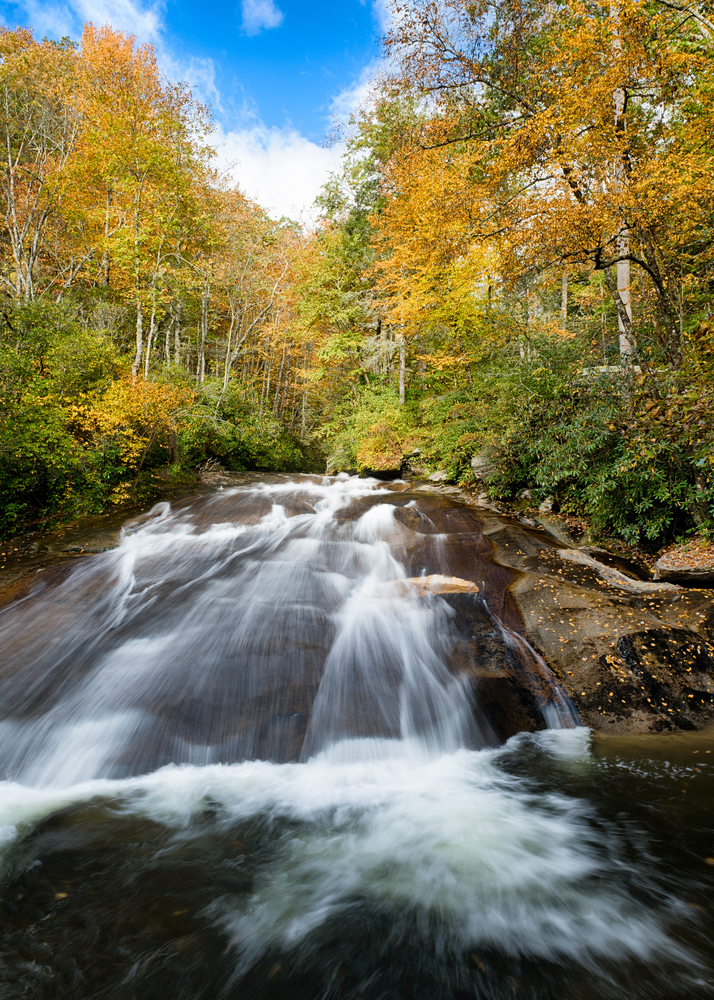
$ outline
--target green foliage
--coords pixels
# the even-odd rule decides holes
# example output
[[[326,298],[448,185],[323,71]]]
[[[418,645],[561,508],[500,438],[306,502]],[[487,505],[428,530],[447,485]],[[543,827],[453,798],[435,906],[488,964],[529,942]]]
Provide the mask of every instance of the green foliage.
[[[67,312],[57,307],[34,306],[5,311],[0,337],[0,533],[5,538],[37,523],[50,523],[101,510],[107,490],[112,482],[111,457],[88,449],[71,433],[71,414],[68,407],[80,394],[105,383],[113,376],[117,359],[111,346],[101,335],[81,329]]]
[[[625,541],[657,548],[689,527],[709,530],[713,523],[714,477],[707,457],[714,443],[714,429],[703,421],[687,421],[687,403],[671,374],[655,373],[648,377],[609,373],[599,378],[586,378],[579,372],[561,373],[560,382],[548,397],[532,397],[522,409],[520,423],[512,423],[497,443],[494,471],[488,489],[498,499],[513,501],[523,487],[533,488],[536,500],[552,496],[563,511],[586,517],[597,535],[621,537]],[[667,405],[657,402],[668,392]]]
[[[197,465],[207,459],[216,459],[229,470],[290,471],[307,471],[315,462],[314,456],[307,454],[281,421],[271,416],[257,413],[234,385],[222,393],[222,381],[210,378],[202,386],[198,401],[186,418],[179,436],[183,462],[188,466]]]
[[[279,419],[261,413],[230,383],[224,394],[221,379],[207,379],[197,397],[183,367],[169,365],[150,382],[126,380],[125,363],[107,336],[80,323],[71,305],[38,304],[6,311],[0,329],[0,539],[66,522],[80,515],[99,513],[110,505],[150,501],[172,481],[190,479],[197,464],[214,457],[228,468],[282,471],[324,469],[324,457],[312,446],[299,443]],[[169,413],[175,412],[176,444],[171,448],[165,428]]]
[[[687,530],[714,531],[714,383],[710,369],[714,364],[708,328],[700,328],[687,364],[680,370],[650,370],[644,374],[592,367],[582,341],[544,339],[530,343],[524,357],[516,343],[470,351],[471,386],[461,371],[456,388],[445,391],[454,374],[436,372],[428,388],[408,390],[406,406],[400,406],[394,384],[382,382],[359,387],[339,405],[325,432],[330,449],[329,470],[398,468],[404,456],[417,446],[421,454],[411,462],[423,475],[444,468],[453,482],[475,484],[470,459],[485,450],[490,465],[486,485],[492,498],[512,505],[525,487],[531,490],[533,504],[552,496],[559,510],[586,518],[595,534],[656,549]]]
[[[400,468],[403,456],[421,443],[421,436],[417,425],[418,411],[415,401],[408,401],[407,405],[400,405],[398,395],[391,385],[372,384],[355,389],[353,397],[346,400],[338,406],[332,421],[324,426],[324,434],[329,447],[328,472],[347,470],[391,470]]]

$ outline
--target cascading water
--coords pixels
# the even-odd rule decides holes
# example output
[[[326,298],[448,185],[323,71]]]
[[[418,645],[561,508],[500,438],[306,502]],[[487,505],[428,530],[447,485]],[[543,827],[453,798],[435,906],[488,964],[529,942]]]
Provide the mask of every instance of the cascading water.
[[[309,756],[341,740],[367,737],[418,740],[436,750],[452,750],[470,741],[471,713],[465,686],[446,669],[451,638],[448,605],[411,584],[399,555],[412,532],[396,521],[392,504],[373,505],[353,521],[336,521],[334,513],[363,495],[390,494],[358,480],[335,483],[229,491],[172,514],[168,504],[158,504],[147,519],[127,531],[119,548],[78,566],[59,593],[37,594],[4,612],[0,634],[12,666],[1,679],[0,769],[34,785],[59,784],[145,772],[167,762],[201,764],[256,758],[286,760]]]
[[[0,673],[0,833],[4,840],[6,936],[0,944],[0,995],[10,997],[261,998],[363,1000],[404,997],[712,997],[710,973],[691,943],[693,913],[640,864],[648,849],[637,833],[601,816],[589,798],[561,791],[558,776],[585,788],[596,767],[585,731],[542,660],[506,621],[509,572],[493,564],[476,516],[458,504],[365,479],[270,478],[170,507],[163,503],[125,529],[118,549],[79,561],[61,585],[44,584],[0,613],[3,667]],[[502,651],[504,677],[518,675],[548,730],[500,745],[481,700],[477,622]]]

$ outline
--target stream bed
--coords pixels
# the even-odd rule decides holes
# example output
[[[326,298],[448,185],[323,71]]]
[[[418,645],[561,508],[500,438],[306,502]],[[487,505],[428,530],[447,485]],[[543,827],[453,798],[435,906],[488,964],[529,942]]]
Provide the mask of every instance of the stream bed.
[[[453,501],[401,484],[336,477],[254,477],[212,493],[157,507],[126,525],[116,549],[77,560],[0,611],[0,757],[1,997],[160,1000],[368,1000],[502,998],[661,1000],[714,997],[714,733],[607,736],[586,729],[544,662],[522,637],[508,590],[516,574],[495,563],[475,513]],[[514,712],[534,729],[508,737],[499,691]]]

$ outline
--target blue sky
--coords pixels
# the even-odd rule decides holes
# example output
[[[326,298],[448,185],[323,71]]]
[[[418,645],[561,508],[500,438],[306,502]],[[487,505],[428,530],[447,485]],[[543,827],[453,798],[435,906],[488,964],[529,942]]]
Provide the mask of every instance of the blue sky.
[[[194,0],[76,0],[0,0],[0,18],[7,27],[30,26],[38,36],[79,38],[84,21],[106,24],[154,44],[163,71],[171,78],[188,80],[197,96],[211,105],[218,126],[214,139],[220,163],[229,169],[245,192],[276,214],[309,217],[309,207],[329,172],[338,166],[342,148],[323,145],[336,116],[343,119],[367,96],[370,82],[379,69],[379,39],[388,21],[388,0],[338,0],[329,3],[310,0],[209,0],[201,5]]]

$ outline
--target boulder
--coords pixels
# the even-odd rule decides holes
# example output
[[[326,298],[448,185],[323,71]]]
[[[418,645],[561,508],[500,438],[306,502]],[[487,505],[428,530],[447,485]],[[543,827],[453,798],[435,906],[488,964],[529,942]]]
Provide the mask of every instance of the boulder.
[[[493,471],[493,465],[490,452],[485,450],[472,457],[470,464],[473,471],[477,479],[483,480],[488,478],[489,474]]]
[[[582,545],[578,546],[580,550],[588,554],[601,563],[619,570],[629,576],[639,580],[653,580],[653,572],[643,561],[629,556],[624,556],[617,552],[614,552],[599,546]],[[568,544],[572,544],[573,539],[568,539]]]
[[[420,595],[430,594],[437,595],[459,593],[479,593],[479,588],[476,583],[457,577],[438,574],[408,578],[404,582],[415,588]]]
[[[710,589],[714,587],[714,566],[705,567],[677,568],[662,566],[658,562],[655,566],[654,579],[664,581],[685,587]]]
[[[692,588],[714,588],[714,561],[710,551],[706,550],[699,554],[696,549],[686,553],[676,550],[665,553],[656,563],[654,569],[654,579]]]
[[[608,583],[633,593],[658,592],[669,589],[674,590],[678,589],[676,585],[664,582],[653,582],[643,581],[639,577],[623,572],[615,566],[599,561],[582,549],[559,549],[558,553],[561,559],[574,562],[594,568],[600,577]]]
[[[446,470],[439,470],[429,475],[429,481],[434,482],[446,482],[450,479],[449,474]]]
[[[373,478],[382,481],[393,481],[401,478],[402,474],[401,466],[398,468],[380,469],[366,468],[360,472],[360,476],[364,478]]]

